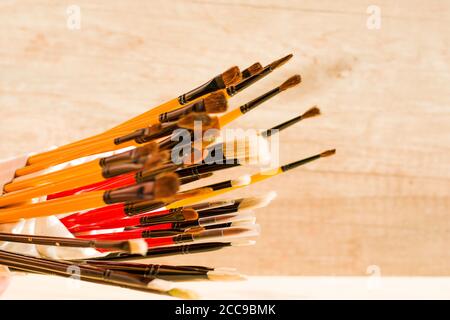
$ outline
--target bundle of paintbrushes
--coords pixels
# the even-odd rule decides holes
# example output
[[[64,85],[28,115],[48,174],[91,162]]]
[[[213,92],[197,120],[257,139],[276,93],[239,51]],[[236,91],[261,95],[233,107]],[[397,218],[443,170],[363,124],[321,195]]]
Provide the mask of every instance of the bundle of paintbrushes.
[[[9,231],[0,234],[0,264],[22,271],[71,277],[75,267],[81,280],[121,286],[142,290],[149,290],[172,295],[191,297],[191,293],[174,288],[169,280],[198,279],[235,279],[241,277],[234,269],[197,266],[174,266],[134,263],[129,260],[218,250],[228,247],[254,244],[259,232],[254,210],[265,206],[275,197],[275,192],[260,196],[222,199],[212,198],[256,183],[334,153],[330,150],[281,166],[271,166],[270,142],[281,131],[300,121],[320,114],[318,107],[313,107],[296,117],[267,130],[229,139],[223,136],[223,128],[236,119],[248,113],[280,93],[301,83],[300,75],[294,75],[280,85],[237,108],[228,110],[229,100],[288,61],[292,54],[263,67],[258,62],[241,72],[238,67],[233,67],[196,88],[100,134],[62,146],[53,150],[30,156],[24,166],[16,170],[14,179],[4,185],[4,193],[0,198],[0,223],[10,227]],[[218,178],[223,170],[250,165],[259,165],[260,172],[214,183],[208,182],[211,177]],[[38,226],[44,224],[45,228],[22,228],[31,224]],[[34,250],[23,249],[33,245]],[[195,188],[188,185],[195,182]]]

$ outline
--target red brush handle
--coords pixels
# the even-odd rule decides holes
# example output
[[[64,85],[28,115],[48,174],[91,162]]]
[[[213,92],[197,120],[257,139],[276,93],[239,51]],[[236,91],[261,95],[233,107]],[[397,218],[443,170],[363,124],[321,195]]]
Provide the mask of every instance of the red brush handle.
[[[124,210],[125,206],[122,202],[117,204],[111,205],[96,209],[88,211],[84,213],[77,213],[66,217],[59,220],[68,228],[72,228],[78,224],[89,224],[94,223],[100,220],[118,219],[122,218],[126,216]]]
[[[135,226],[140,224],[140,220],[142,217],[163,215],[169,213],[169,210],[161,210],[159,211],[155,211],[130,217],[113,218],[109,218],[104,220],[100,220],[96,217],[90,222],[85,223],[85,222],[75,224],[68,228],[73,233],[85,232],[94,230],[103,229],[111,229],[131,226]]]
[[[111,178],[103,181],[88,185],[77,188],[56,193],[47,196],[47,200],[49,200],[68,196],[73,195],[77,193],[86,192],[97,190],[108,190],[114,188],[135,184],[136,182],[134,173],[129,173],[131,174],[126,174]]]
[[[173,223],[163,223],[165,224],[160,224],[134,230],[101,234],[91,235],[77,235],[77,238],[89,239],[102,240],[122,240],[135,239],[142,238],[142,234],[144,231],[161,230],[167,230],[172,228]]]
[[[174,239],[173,237],[163,237],[159,238],[153,238],[145,239],[147,243],[148,247],[159,247],[159,246],[175,244]]]

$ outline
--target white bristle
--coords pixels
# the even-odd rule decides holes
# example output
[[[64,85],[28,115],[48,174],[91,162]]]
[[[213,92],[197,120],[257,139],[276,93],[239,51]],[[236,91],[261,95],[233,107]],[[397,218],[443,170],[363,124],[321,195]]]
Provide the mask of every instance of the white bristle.
[[[240,240],[232,241],[231,246],[243,246],[254,245],[256,244],[256,240],[242,239]]]
[[[230,226],[233,227],[245,225],[254,224],[256,223],[256,217],[247,217],[243,220],[235,221],[232,222]]]
[[[241,164],[255,164],[261,166],[270,164],[271,160],[271,154],[268,141],[264,138],[260,136],[256,135],[255,136],[244,138],[246,139],[237,139],[225,142],[224,149],[224,156],[228,159],[232,159],[234,158],[239,159]]]
[[[167,292],[173,289],[173,284],[172,282],[155,278],[157,279],[154,279],[147,284],[147,288],[153,290],[161,292]]]
[[[143,239],[134,239],[128,241],[131,255],[132,254],[140,254],[144,256],[146,255],[148,250],[148,246],[147,242]]]
[[[261,208],[266,206],[277,196],[276,192],[272,191],[267,194],[263,196],[253,197],[244,198],[241,202],[239,206],[239,210],[245,210],[256,209]]]
[[[251,179],[250,175],[245,175],[243,176],[231,181],[231,185],[234,187],[244,186],[250,184],[251,180]]]
[[[245,277],[237,272],[235,271],[226,270],[214,269],[216,270],[210,271],[207,274],[208,279],[214,281],[232,281],[241,280],[245,279]]]

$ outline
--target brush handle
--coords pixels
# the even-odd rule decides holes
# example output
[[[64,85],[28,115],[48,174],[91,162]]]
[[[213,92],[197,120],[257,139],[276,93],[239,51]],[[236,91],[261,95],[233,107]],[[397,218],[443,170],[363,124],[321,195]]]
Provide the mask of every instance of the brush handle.
[[[31,187],[35,187],[43,184],[52,183],[67,179],[83,172],[90,172],[96,169],[100,170],[100,160],[97,159],[83,164],[69,167],[64,169],[29,178],[25,177],[17,179],[10,183],[6,184],[4,188],[6,192],[11,192],[20,190]]]
[[[66,180],[56,183],[48,184],[32,188],[30,188],[13,193],[10,193],[0,197],[0,207],[8,206],[17,204],[28,201],[34,198],[40,197],[56,192],[69,189],[76,187],[85,183],[94,183],[100,181],[104,179],[101,172],[99,170],[98,172],[88,173],[84,175],[76,176]]]
[[[170,230],[172,227],[172,223],[166,223],[151,226],[150,227],[140,228],[133,230],[118,232],[105,233],[92,235],[77,235],[77,238],[84,239],[107,240],[116,240],[114,241],[123,240],[136,239],[143,238],[147,238],[151,237],[151,231],[164,230]]]
[[[122,208],[117,207],[114,209],[115,213],[110,213],[107,218],[96,215],[91,215],[90,220],[86,219],[84,221],[80,221],[76,219],[71,221],[70,227],[65,224],[72,233],[86,232],[88,231],[100,229],[107,229],[120,228],[139,225],[141,222],[142,217],[168,214],[171,211],[167,210],[164,210],[152,212],[144,215],[140,215],[129,217],[124,214],[125,206],[120,207]],[[113,216],[118,215],[115,217]]]
[[[83,192],[88,192],[98,190],[105,190],[131,185],[136,183],[135,178],[135,173],[128,173],[122,175],[105,180],[95,183],[76,188],[57,193],[51,194],[47,196],[47,200],[50,200],[64,197]]]
[[[104,206],[103,197],[104,191],[95,191],[85,194],[76,195],[60,199],[32,204],[24,206],[7,209],[0,209],[0,223],[4,223],[15,222],[23,218],[26,219],[59,214],[84,210],[92,208],[96,208]]]

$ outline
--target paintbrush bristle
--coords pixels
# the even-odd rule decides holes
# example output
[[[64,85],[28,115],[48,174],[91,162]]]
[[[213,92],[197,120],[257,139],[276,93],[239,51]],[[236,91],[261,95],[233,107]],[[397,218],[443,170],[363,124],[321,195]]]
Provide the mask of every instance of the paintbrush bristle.
[[[128,241],[129,246],[131,255],[132,254],[139,254],[144,256],[146,255],[148,250],[148,246],[147,242],[143,239],[133,239]]]
[[[154,197],[157,198],[166,198],[175,195],[179,189],[180,184],[179,181],[178,176],[174,173],[164,173],[156,178],[155,182],[155,186]]]
[[[286,90],[297,85],[301,82],[301,76],[299,75],[294,75],[279,86],[279,89],[282,91]]]
[[[226,87],[238,83],[241,79],[241,74],[239,69],[237,66],[233,66],[222,74],[222,79]]]
[[[293,54],[290,54],[286,56],[273,62],[269,65],[271,69],[275,69],[282,66],[284,64],[288,61],[293,57]]]
[[[245,175],[243,176],[231,181],[231,185],[234,187],[238,187],[243,186],[250,184],[251,180],[251,179],[250,175]]]
[[[167,149],[163,151],[153,155],[151,153],[150,155],[145,157],[143,164],[143,170],[145,170],[149,168],[155,168],[165,163],[169,160],[170,156],[170,153]]]
[[[244,246],[254,245],[256,244],[256,240],[242,239],[240,240],[238,239],[232,242],[231,241],[231,246],[237,247]]]
[[[301,118],[304,119],[313,117],[317,116],[321,114],[320,109],[316,106],[314,106],[301,115]]]
[[[272,157],[268,141],[264,137],[257,135],[258,136],[248,137],[244,139],[237,139],[230,141],[225,141],[223,147],[223,153],[225,158],[230,159],[237,159],[244,164],[257,164],[262,165],[269,164]]]
[[[167,292],[170,296],[177,297],[177,298],[193,300],[199,299],[199,298],[198,294],[191,290],[177,288],[173,288]]]
[[[263,196],[250,197],[242,199],[242,200],[239,205],[239,210],[248,210],[261,208],[267,206],[277,195],[275,191],[272,191],[267,194]]]
[[[220,127],[218,118],[214,116],[211,116],[204,112],[199,113],[191,113],[178,121],[177,124],[180,128],[191,130],[195,130],[200,124],[201,126],[200,128],[203,132],[210,129],[219,129]]]
[[[220,268],[215,268],[217,269],[207,272],[207,276],[209,280],[214,281],[231,281],[244,280],[245,278],[244,276],[238,273],[239,272]]]
[[[262,66],[259,62],[254,63],[254,64],[247,68],[247,72],[249,73],[249,76],[251,76],[258,73],[262,71],[263,67]]]
[[[321,157],[326,157],[334,155],[336,153],[336,149],[332,149],[321,153],[320,156]]]
[[[226,111],[228,106],[228,102],[223,92],[217,92],[211,94],[204,99],[205,112],[209,113],[222,113]]]
[[[197,220],[199,217],[198,213],[193,209],[183,209],[183,213],[184,221],[190,221]]]

